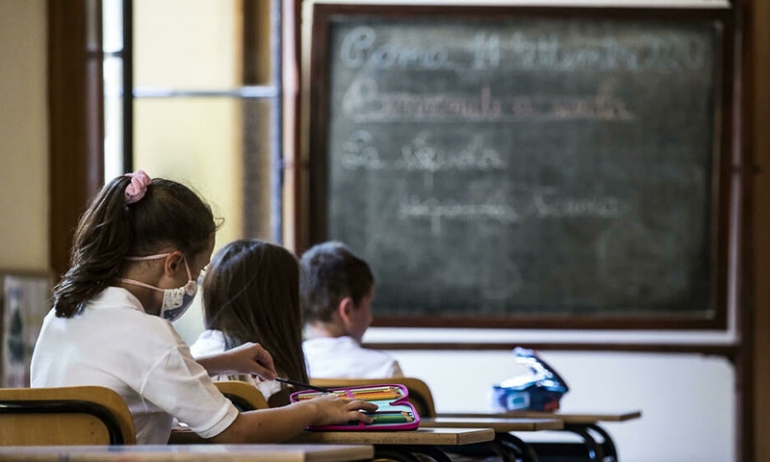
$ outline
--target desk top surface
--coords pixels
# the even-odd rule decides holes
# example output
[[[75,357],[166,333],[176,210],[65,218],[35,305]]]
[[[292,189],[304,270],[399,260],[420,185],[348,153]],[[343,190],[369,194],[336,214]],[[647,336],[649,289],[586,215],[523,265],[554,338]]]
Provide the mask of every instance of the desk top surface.
[[[495,431],[489,427],[484,428],[421,428],[409,431],[306,431],[291,439],[289,443],[304,444],[330,443],[337,444],[383,444],[396,445],[400,444],[417,445],[461,445],[492,441],[495,437]]]
[[[490,428],[499,433],[503,432],[524,431],[555,430],[563,429],[564,423],[561,419],[547,418],[525,418],[485,417],[437,417],[435,418],[422,418],[420,422],[420,427],[433,428],[455,428],[459,427],[472,428]]]
[[[640,418],[642,414],[640,410],[623,411],[619,412],[611,411],[583,411],[561,410],[553,412],[535,411],[520,410],[501,413],[440,413],[438,417],[457,418],[535,418],[558,419],[568,424],[591,424],[599,422],[620,422]]]
[[[0,461],[15,461],[56,462],[63,460],[74,462],[118,461],[123,462],[159,462],[163,461],[228,462],[254,461],[259,462],[340,462],[367,460],[374,457],[373,447],[369,445],[279,445],[275,444],[257,445],[227,445],[204,444],[200,445],[138,445],[116,446],[46,446],[0,447]]]

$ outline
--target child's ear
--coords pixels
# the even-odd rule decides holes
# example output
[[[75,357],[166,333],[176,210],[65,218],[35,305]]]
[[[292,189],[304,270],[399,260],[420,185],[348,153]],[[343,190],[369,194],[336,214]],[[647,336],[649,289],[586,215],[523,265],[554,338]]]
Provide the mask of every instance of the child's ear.
[[[351,297],[345,297],[340,300],[338,307],[338,314],[343,323],[346,331],[348,326],[350,322],[350,317],[352,313],[355,308],[353,301]]]
[[[164,269],[166,273],[171,275],[175,274],[179,267],[179,266],[183,264],[184,256],[181,252],[177,251],[173,251],[167,256],[165,260],[165,267]]]

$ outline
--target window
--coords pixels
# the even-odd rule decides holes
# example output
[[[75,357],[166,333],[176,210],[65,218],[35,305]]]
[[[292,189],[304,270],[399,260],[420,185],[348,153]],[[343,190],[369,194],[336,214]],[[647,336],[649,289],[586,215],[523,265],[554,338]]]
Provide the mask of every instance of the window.
[[[105,178],[111,178],[124,172],[141,169],[153,176],[173,179],[192,186],[210,203],[216,216],[225,218],[225,224],[218,234],[218,246],[238,238],[256,238],[282,242],[282,192],[283,188],[281,78],[281,1],[275,0],[103,0]]]

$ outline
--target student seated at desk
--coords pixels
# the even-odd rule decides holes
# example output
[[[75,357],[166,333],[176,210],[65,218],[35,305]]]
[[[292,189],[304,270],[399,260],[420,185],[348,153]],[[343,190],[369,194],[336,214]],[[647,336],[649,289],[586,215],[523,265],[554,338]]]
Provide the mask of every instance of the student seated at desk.
[[[364,348],[360,345],[365,332],[372,322],[371,302],[374,297],[374,277],[367,263],[355,255],[344,244],[337,242],[326,242],[315,246],[304,253],[300,260],[303,271],[301,291],[307,338],[303,345],[311,378],[381,378],[404,377],[397,361],[385,352]]]
[[[354,421],[372,421],[359,410],[371,411],[377,408],[369,403],[328,396],[279,408],[239,413],[233,404],[217,390],[208,375],[237,373],[256,374],[266,379],[274,379],[275,371],[271,355],[258,344],[249,343],[219,355],[194,359],[187,346],[171,325],[189,306],[196,292],[198,276],[211,257],[217,226],[209,206],[186,186],[169,180],[150,178],[142,171],[114,179],[104,186],[80,219],[75,235],[70,268],[54,290],[54,307],[45,317],[32,358],[31,379],[33,387],[99,385],[113,389],[125,399],[133,418],[139,444],[167,444],[174,418],[186,423],[194,432],[217,443],[262,443],[283,441],[299,433],[309,425],[322,425]]]
[[[256,240],[239,240],[228,244],[218,251],[208,266],[202,283],[205,330],[190,348],[194,357],[221,353],[249,342],[259,343],[270,352],[279,375],[292,380],[307,383],[308,379],[302,345],[302,324],[299,297],[299,265],[295,256],[283,247]],[[214,376],[214,380],[240,380],[254,383],[272,407],[289,404],[289,389],[282,390],[281,383],[273,381],[258,381],[247,375]]]

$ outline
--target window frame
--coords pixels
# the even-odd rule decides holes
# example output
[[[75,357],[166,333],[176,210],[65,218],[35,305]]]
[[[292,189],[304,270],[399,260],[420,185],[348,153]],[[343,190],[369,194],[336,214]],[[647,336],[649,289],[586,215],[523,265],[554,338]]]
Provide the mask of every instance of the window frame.
[[[270,198],[262,204],[269,211],[270,229],[269,236],[271,241],[281,244],[286,234],[283,221],[285,204],[284,195],[284,124],[292,124],[293,120],[284,118],[284,107],[286,103],[283,93],[283,61],[285,54],[292,63],[291,55],[282,50],[285,31],[293,31],[295,27],[284,25],[294,18],[292,10],[288,10],[281,0],[239,0],[242,11],[242,23],[241,86],[224,89],[200,89],[192,90],[153,86],[135,87],[133,78],[134,68],[134,0],[118,0],[122,5],[122,50],[110,53],[110,57],[122,59],[122,84],[120,89],[122,98],[122,151],[118,153],[104,152],[104,156],[122,158],[123,172],[134,171],[134,101],[142,99],[228,98],[238,101],[254,99],[263,101],[270,106],[270,119],[266,126],[270,136],[264,151],[269,151],[270,179]],[[245,238],[262,237],[258,226],[264,217],[254,215],[248,193],[249,187],[245,185],[240,205],[244,213],[244,224],[240,234]],[[247,178],[254,171],[254,162],[260,163],[258,159],[245,156],[242,169]],[[244,151],[250,148],[249,141],[244,137]],[[265,24],[271,25],[268,33],[261,31]],[[244,104],[244,115],[251,109]],[[103,110],[103,117],[110,117]]]

